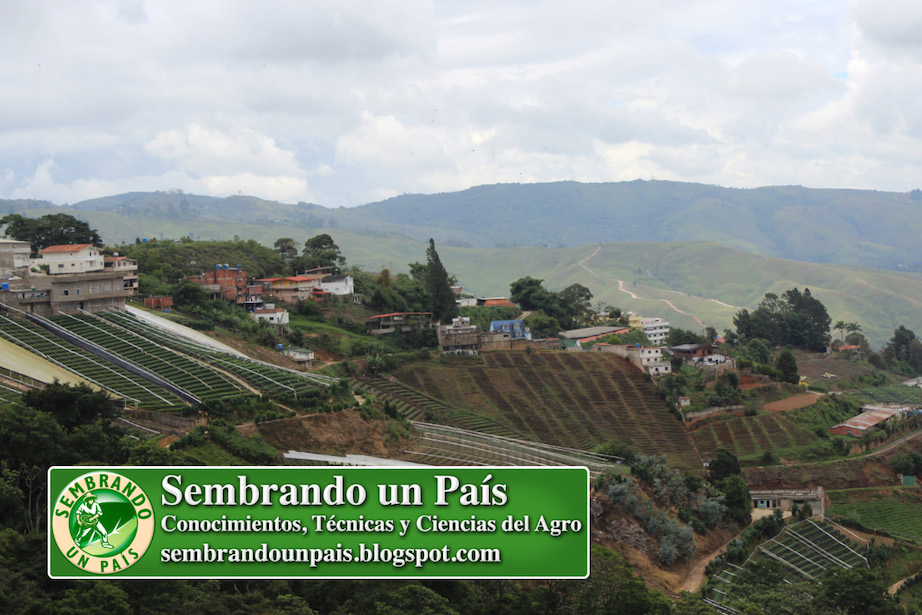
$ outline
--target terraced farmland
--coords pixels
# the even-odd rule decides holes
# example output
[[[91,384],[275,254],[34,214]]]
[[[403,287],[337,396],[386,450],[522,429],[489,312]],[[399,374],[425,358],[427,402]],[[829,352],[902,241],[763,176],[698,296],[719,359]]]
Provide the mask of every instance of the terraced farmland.
[[[872,530],[882,530],[892,534],[922,544],[922,494],[908,489],[890,489],[888,490],[864,490],[832,491],[828,492],[832,504],[827,509],[827,514],[844,517]]]
[[[801,426],[777,414],[765,414],[752,417],[734,417],[707,424],[692,431],[690,435],[704,460],[715,457],[718,448],[724,448],[732,452],[742,460],[754,460],[767,451],[775,452],[800,448],[814,444],[820,441],[818,436]]]
[[[327,385],[336,379],[320,375],[289,371],[240,357],[229,355],[201,345],[181,336],[149,324],[138,319],[131,315],[115,311],[107,311],[96,315],[124,329],[153,340],[157,343],[187,355],[191,355],[208,362],[225,371],[232,373],[252,386],[273,397],[294,398],[302,397],[317,389],[319,385]]]
[[[727,565],[714,576],[716,582],[712,599],[719,604],[732,604],[734,600],[744,599],[735,585],[747,577],[758,576],[762,584],[772,581],[779,585],[805,578],[818,580],[827,569],[867,567],[866,545],[855,541],[852,535],[846,535],[830,523],[819,522],[810,519],[786,527],[781,534],[761,544],[743,566]]]
[[[250,394],[245,388],[225,375],[200,362],[153,342],[149,339],[132,333],[88,314],[73,315],[63,314],[51,319],[54,323],[159,376],[200,399],[218,399]]]
[[[821,354],[814,354],[798,359],[798,372],[811,380],[815,380],[833,383],[860,375],[870,374],[875,371],[871,366],[842,358],[831,357]],[[824,377],[827,373],[832,377]]]
[[[0,402],[5,403],[11,403],[19,399],[23,392],[19,389],[5,385],[0,382]]]
[[[675,417],[638,370],[622,359],[598,353],[533,352],[486,352],[477,360],[417,363],[399,370],[396,376],[405,394],[415,393],[422,398],[416,406],[431,413],[427,420],[437,420],[469,429],[584,450],[613,439],[623,442],[646,454],[665,454],[673,465],[700,467],[700,459],[680,420]],[[472,426],[476,416],[482,425]],[[468,424],[459,424],[460,417]]]
[[[0,313],[0,334],[6,339],[75,373],[109,391],[118,397],[124,398],[128,404],[151,410],[179,410],[187,406],[185,402],[137,375],[101,359],[56,337],[33,323],[20,319],[12,319]]]

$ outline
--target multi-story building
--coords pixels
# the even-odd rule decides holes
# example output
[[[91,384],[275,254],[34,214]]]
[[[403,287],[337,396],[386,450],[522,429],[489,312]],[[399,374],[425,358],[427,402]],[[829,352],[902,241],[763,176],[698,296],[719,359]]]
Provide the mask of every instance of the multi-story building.
[[[5,239],[0,239],[0,279],[7,279],[14,276],[24,276],[31,264],[30,253],[31,255],[31,248],[28,242]]]
[[[125,298],[127,295],[120,272],[112,271],[98,271],[94,272],[52,275],[30,275],[24,278],[4,282],[0,288],[0,302],[23,311],[49,317],[59,313],[72,313],[82,310],[93,312],[111,309],[124,309]]]
[[[138,276],[137,272],[138,268],[137,261],[123,256],[116,255],[111,257],[104,257],[104,266],[105,270],[111,270],[121,272],[123,279],[123,285],[126,291],[129,295],[133,295],[136,291],[138,287]]]
[[[615,345],[600,343],[592,346],[592,351],[601,352],[609,352],[625,358],[629,360],[643,371],[653,377],[658,377],[671,373],[671,363],[663,359],[661,347],[656,347],[633,345]]]
[[[249,284],[247,280],[246,272],[240,264],[233,268],[226,264],[217,264],[214,269],[198,275],[188,276],[188,280],[199,285],[214,298],[233,302],[250,311],[254,310],[263,304],[262,294],[264,286],[260,283]]]
[[[657,345],[663,345],[670,329],[670,323],[663,318],[646,318],[630,312],[628,317],[629,321],[629,327],[640,330],[645,334],[652,344]]]
[[[52,275],[86,273],[104,270],[104,259],[100,249],[90,244],[74,244],[72,245],[56,245],[47,247],[39,251],[39,259],[35,262],[40,266],[47,266],[47,273]]]
[[[318,291],[322,290],[322,281],[326,276],[322,274],[303,274],[305,275],[292,276],[281,278],[271,278],[257,279],[256,282],[262,284],[264,293],[279,301],[291,303],[313,299]]]

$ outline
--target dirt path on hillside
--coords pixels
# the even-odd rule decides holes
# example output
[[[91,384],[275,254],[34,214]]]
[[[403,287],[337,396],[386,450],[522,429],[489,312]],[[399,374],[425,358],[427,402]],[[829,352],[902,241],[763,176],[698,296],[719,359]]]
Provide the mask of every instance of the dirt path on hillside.
[[[685,576],[678,590],[691,593],[697,592],[704,584],[706,579],[706,569],[708,564],[715,558],[723,552],[729,542],[735,539],[738,536],[734,535],[727,539],[724,543],[697,562]]]
[[[875,457],[883,454],[908,441],[922,437],[922,430],[918,430],[900,438],[867,454],[867,457]]]
[[[810,393],[799,395],[795,395],[788,398],[765,404],[763,409],[768,412],[782,412],[807,407],[817,402],[822,396]]]
[[[666,299],[646,299],[625,288],[625,284],[623,280],[602,275],[590,268],[587,263],[602,250],[601,243],[592,253],[578,262],[579,266],[589,273],[601,279],[611,280],[617,282],[619,291],[629,295],[632,299],[639,300],[657,300],[664,303],[675,312],[686,316],[692,319],[702,328],[706,327],[705,323],[698,317],[682,310],[678,308],[670,301]],[[707,298],[706,301],[710,301],[722,306],[736,309],[740,308],[714,299]],[[686,293],[669,289],[664,289],[665,292],[669,292],[681,295],[687,297],[692,297]]]

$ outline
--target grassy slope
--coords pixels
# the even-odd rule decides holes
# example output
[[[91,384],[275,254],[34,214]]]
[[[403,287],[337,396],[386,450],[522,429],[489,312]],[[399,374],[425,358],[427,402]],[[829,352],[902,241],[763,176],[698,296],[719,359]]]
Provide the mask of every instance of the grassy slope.
[[[922,543],[922,496],[914,491],[906,489],[860,489],[828,492],[831,504],[827,510],[828,514],[839,515],[857,522],[867,528],[885,530],[897,536]]]
[[[885,343],[899,324],[922,332],[922,274],[827,265],[756,255],[712,242],[659,243],[627,243],[622,242],[554,248],[533,247],[473,249],[439,245],[441,260],[469,291],[479,295],[507,295],[510,281],[526,275],[545,279],[547,287],[558,290],[577,282],[589,287],[596,300],[648,315],[664,316],[677,326],[701,330],[695,319],[672,310],[664,300],[719,330],[730,327],[738,307],[729,307],[711,300],[748,308],[756,306],[766,292],[779,293],[793,287],[808,287],[826,306],[833,320],[858,321],[875,348]],[[289,236],[300,242],[322,232],[330,232],[350,262],[367,270],[405,271],[407,263],[425,260],[425,244],[394,235],[365,235],[339,229],[308,228],[278,224],[257,225],[204,220],[184,220],[171,217],[124,216],[103,212],[78,212],[98,229],[106,242],[133,241],[135,237],[179,237],[192,231],[198,239],[229,239],[235,235],[271,246],[278,237]],[[619,278],[637,299],[618,289]],[[49,210],[32,210],[27,215],[41,215]],[[584,258],[590,271],[578,265]]]

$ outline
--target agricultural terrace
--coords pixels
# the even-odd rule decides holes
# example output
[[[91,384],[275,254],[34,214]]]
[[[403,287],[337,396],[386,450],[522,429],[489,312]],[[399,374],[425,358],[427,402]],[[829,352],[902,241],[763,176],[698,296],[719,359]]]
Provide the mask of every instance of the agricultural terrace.
[[[862,375],[866,375],[876,371],[872,366],[843,358],[831,357],[824,354],[804,354],[798,353],[798,372],[802,375],[807,377],[811,382],[816,381],[825,382],[832,384]]]
[[[401,385],[434,402],[426,419],[479,431],[485,428],[491,433],[587,451],[610,440],[617,440],[643,453],[666,455],[672,465],[701,468],[701,461],[682,423],[659,397],[653,387],[634,366],[620,358],[600,353],[537,352],[533,353],[498,351],[484,353],[478,357],[414,363],[399,369],[395,376]],[[477,417],[483,426],[473,426],[470,417]],[[457,422],[459,416],[467,419],[463,425]]]
[[[773,583],[778,584],[794,582],[804,578],[817,581],[827,570],[838,568],[868,567],[866,556],[866,541],[833,524],[809,519],[786,527],[778,536],[761,543],[742,566],[727,564],[714,576],[713,602],[724,604],[746,598],[741,593],[742,586],[752,584],[756,578],[759,584]]]
[[[758,462],[764,453],[769,452],[779,456],[798,457],[808,448],[824,442],[816,434],[779,414],[763,414],[755,416],[726,418],[707,423],[689,433],[703,459],[713,458],[720,447],[732,452],[743,462]]]
[[[0,335],[5,339],[78,375],[90,382],[108,391],[117,397],[125,399],[127,404],[150,410],[181,410],[188,405],[172,394],[133,373],[68,343],[29,321],[10,318],[0,313]]]
[[[858,489],[827,492],[831,503],[827,508],[827,515],[841,517],[857,523],[870,530],[884,531],[894,536],[922,544],[922,495],[915,490],[906,488],[892,488],[890,489]]]
[[[244,387],[222,373],[198,361],[151,340],[150,336],[140,336],[90,314],[62,314],[51,318],[54,323],[79,336],[167,380],[174,385],[201,399],[216,399],[251,394]]]
[[[98,315],[123,330],[154,341],[159,345],[170,348],[181,354],[192,356],[236,377],[265,394],[284,402],[301,400],[312,397],[316,394],[319,385],[331,384],[335,379],[319,375],[282,369],[245,358],[231,355],[200,345],[186,338],[142,321],[129,314],[113,311],[99,313]]]

